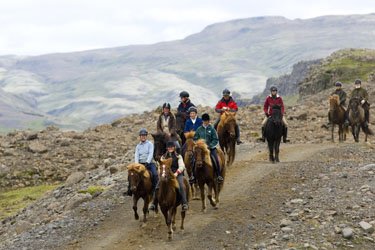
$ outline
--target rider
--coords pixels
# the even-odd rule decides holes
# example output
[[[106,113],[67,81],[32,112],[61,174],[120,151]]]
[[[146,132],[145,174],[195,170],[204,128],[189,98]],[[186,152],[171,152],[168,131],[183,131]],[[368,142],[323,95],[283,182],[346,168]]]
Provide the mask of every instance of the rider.
[[[223,95],[222,99],[217,103],[215,111],[220,114],[216,121],[215,120],[214,127],[216,131],[221,117],[222,113],[228,110],[232,112],[237,112],[238,110],[237,104],[235,102],[230,94],[231,94],[229,90],[228,89],[224,89],[222,93]],[[236,122],[235,127],[236,141],[238,145],[242,143],[240,139],[240,133],[238,124]]]
[[[194,137],[194,141],[197,141],[199,139],[204,139],[206,143],[206,144],[210,151],[211,159],[213,158],[214,160],[214,166],[217,177],[217,181],[220,185],[224,180],[222,176],[221,175],[220,164],[218,159],[217,150],[216,148],[218,144],[218,136],[216,130],[209,124],[210,120],[210,116],[206,113],[202,115],[203,124],[196,131]],[[194,182],[195,177],[194,176],[194,168],[192,168],[193,172],[191,177],[190,178],[190,182]]]
[[[196,131],[202,124],[202,120],[201,118],[197,116],[197,112],[198,112],[196,107],[194,106],[193,106],[188,109],[188,113],[190,117],[186,122],[185,124],[184,133],[186,133],[192,131]]]
[[[369,121],[369,108],[370,104],[368,102],[368,93],[365,89],[361,87],[361,81],[360,79],[356,79],[354,83],[355,83],[355,88],[351,93],[350,97],[353,98],[353,97],[357,97],[361,99],[361,103],[365,113],[365,125],[367,128]],[[345,125],[347,126],[351,124],[350,123],[347,118],[345,121]],[[347,113],[349,112],[349,108],[348,107]],[[348,114],[347,117],[348,119]]]
[[[341,108],[345,111],[344,116],[345,122],[348,118],[347,119],[346,104],[346,93],[342,88],[342,83],[338,81],[338,82],[335,83],[336,89],[335,91],[331,93],[331,97],[333,95],[338,95],[340,99],[340,104]],[[328,123],[322,126],[328,128],[331,124],[330,116],[331,110],[328,113]]]
[[[170,113],[171,105],[168,103],[164,103],[162,107],[163,111],[160,115],[157,122],[157,132],[160,133],[164,133],[168,134],[170,139],[172,139],[173,138],[176,144],[176,147],[179,148],[180,146],[178,142],[176,130],[176,119],[173,113],[171,111]]]
[[[152,176],[152,187],[155,188],[158,181],[158,177],[155,164],[153,162],[153,156],[154,148],[153,144],[149,141],[147,139],[148,132],[146,129],[142,128],[139,132],[140,139],[140,143],[136,146],[135,155],[135,163],[139,163],[144,165],[151,174]],[[130,185],[128,185],[128,190],[124,193],[127,195],[131,197],[132,193],[130,189]]]
[[[190,107],[195,106],[190,100],[189,97],[189,93],[186,91],[182,91],[179,96],[180,96],[180,103],[177,109],[177,112],[180,112],[185,113],[187,118],[189,118],[189,113],[188,111]]]
[[[282,121],[283,125],[283,142],[286,143],[287,141],[287,130],[288,124],[285,118],[284,113],[284,106],[282,98],[277,94],[278,89],[274,86],[273,85],[270,89],[271,94],[267,97],[265,101],[264,106],[265,117],[262,123],[262,136],[261,141],[265,142],[265,126],[268,120],[269,116],[272,116],[272,105],[281,105],[281,111],[283,116]]]
[[[183,176],[183,172],[185,168],[184,162],[182,156],[178,154],[175,150],[175,145],[173,141],[168,141],[167,143],[167,147],[168,151],[163,155],[161,159],[167,159],[172,158],[172,165],[171,167],[174,174],[179,184],[179,190],[182,200],[182,211],[187,211],[189,207],[188,208],[188,204],[184,185]],[[155,211],[158,204],[158,196],[157,198],[158,191],[160,187],[160,183],[158,182],[155,189],[155,195],[154,195],[152,204],[150,206],[150,210]]]

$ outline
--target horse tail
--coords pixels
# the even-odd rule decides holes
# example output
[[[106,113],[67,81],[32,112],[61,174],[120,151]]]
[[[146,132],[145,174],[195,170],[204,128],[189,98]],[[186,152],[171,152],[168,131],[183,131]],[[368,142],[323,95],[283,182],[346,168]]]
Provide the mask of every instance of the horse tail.
[[[368,126],[366,127],[362,125],[362,130],[368,135],[374,135],[374,133]]]

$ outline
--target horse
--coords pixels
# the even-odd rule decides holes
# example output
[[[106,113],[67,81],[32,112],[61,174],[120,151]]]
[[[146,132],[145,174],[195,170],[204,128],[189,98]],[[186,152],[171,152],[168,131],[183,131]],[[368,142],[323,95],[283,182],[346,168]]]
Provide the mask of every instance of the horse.
[[[193,150],[195,143],[193,139],[194,137],[195,131],[192,131],[185,133],[185,137],[186,139],[184,148],[183,146],[183,150],[181,153],[183,157],[184,161],[184,164],[187,171],[188,176],[191,177],[192,175],[191,163],[193,158]],[[192,193],[193,199],[199,199],[197,191],[198,191],[198,185],[196,184],[191,184]]]
[[[364,110],[361,105],[361,101],[360,98],[354,97],[350,99],[349,104],[349,120],[351,125],[353,137],[354,137],[355,142],[359,142],[359,137],[360,127],[365,133],[365,142],[367,142],[367,139],[368,135],[372,135],[374,134],[372,130],[366,126],[365,125],[365,117]]]
[[[275,161],[279,163],[279,148],[281,140],[283,133],[282,114],[281,109],[281,105],[272,105],[272,115],[268,120],[265,126],[265,138],[267,139],[269,151],[269,161],[274,163]],[[275,152],[275,157],[274,154],[274,150]]]
[[[149,172],[144,165],[136,163],[132,163],[126,167],[128,171],[130,189],[131,189],[133,196],[133,207],[135,219],[138,220],[139,216],[137,212],[137,203],[140,197],[144,200],[143,212],[144,216],[143,222],[147,222],[146,214],[148,213],[148,206],[151,200],[152,200],[153,192],[151,176]]]
[[[220,192],[223,187],[224,183],[218,184],[215,173],[214,168],[210,155],[210,151],[207,146],[204,139],[200,139],[196,141],[196,145],[194,146],[195,170],[196,179],[201,192],[202,210],[204,212],[206,211],[205,188],[205,183],[208,187],[208,194],[207,196],[210,202],[211,206],[217,207],[219,200],[219,196]],[[220,163],[222,177],[225,178],[226,169],[225,162],[225,157],[223,151],[217,148],[218,153],[219,165]],[[212,188],[215,194],[215,200],[212,196]]]
[[[180,136],[181,140],[181,145],[184,145],[186,140],[184,133],[185,124],[187,119],[186,114],[182,112],[177,112],[176,114],[175,112],[176,122],[176,131],[179,136]]]
[[[160,167],[159,173],[159,177],[160,187],[158,193],[158,199],[160,208],[164,216],[168,229],[168,238],[170,241],[173,237],[173,231],[176,230],[175,219],[178,205],[181,205],[182,201],[181,197],[178,195],[179,185],[175,176],[171,168],[172,162],[172,158],[167,159],[159,161]],[[188,202],[190,198],[190,187],[187,180],[184,177],[184,183],[186,195]],[[181,211],[181,222],[180,229],[184,230],[185,211]]]
[[[154,140],[154,151],[153,156],[155,161],[159,161],[162,155],[166,153],[167,150],[166,145],[169,139],[169,135],[166,133],[158,133],[156,134],[152,134],[152,136]]]
[[[235,126],[237,121],[235,116],[236,112],[225,111],[221,116],[221,118],[217,128],[217,131],[219,139],[219,143],[222,150],[226,153],[227,157],[227,166],[230,166],[233,162],[235,158],[236,149]]]
[[[334,130],[335,124],[337,124],[339,128],[339,142],[342,142],[346,140],[346,135],[348,132],[348,127],[344,126],[345,118],[345,111],[340,105],[340,97],[335,94],[329,97],[330,108],[329,117],[330,115],[330,120],[332,127],[331,132],[331,141],[334,142]]]

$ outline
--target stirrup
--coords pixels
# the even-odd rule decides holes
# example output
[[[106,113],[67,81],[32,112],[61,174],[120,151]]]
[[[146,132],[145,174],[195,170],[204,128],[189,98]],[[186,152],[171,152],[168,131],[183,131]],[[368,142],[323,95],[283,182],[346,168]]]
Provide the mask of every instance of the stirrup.
[[[182,207],[182,211],[187,211],[189,208],[188,204],[183,204]]]
[[[224,180],[222,176],[218,176],[217,179],[218,184],[219,184],[223,183]]]
[[[189,183],[192,184],[194,184],[196,181],[195,177],[192,175],[189,179]]]
[[[123,196],[126,196],[124,197],[128,196],[132,196],[132,193],[130,189],[125,192],[123,192]]]
[[[237,139],[236,142],[237,145],[239,145],[243,143],[240,139]]]
[[[153,203],[149,206],[149,210],[152,211],[156,211],[156,207],[154,203]]]

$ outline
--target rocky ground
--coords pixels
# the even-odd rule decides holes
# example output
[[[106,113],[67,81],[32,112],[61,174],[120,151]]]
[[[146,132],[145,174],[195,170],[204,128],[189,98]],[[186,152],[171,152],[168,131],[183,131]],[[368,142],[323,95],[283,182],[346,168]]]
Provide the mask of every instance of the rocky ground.
[[[242,108],[237,115],[245,144],[240,146],[236,162],[228,171],[228,179],[222,194],[222,204],[218,210],[210,210],[205,214],[200,213],[200,201],[192,201],[184,234],[177,233],[172,243],[165,243],[164,223],[160,217],[151,216],[149,224],[140,228],[140,224],[134,221],[129,198],[122,197],[121,193],[126,185],[126,173],[123,167],[133,160],[134,148],[138,141],[137,131],[144,126],[151,132],[155,132],[156,120],[160,110],[129,116],[115,121],[111,124],[95,127],[82,132],[63,132],[52,126],[40,132],[16,131],[0,137],[0,186],[2,190],[46,183],[62,184],[59,188],[47,194],[42,198],[29,204],[16,215],[3,219],[0,224],[0,249],[117,249],[160,248],[243,249],[263,248],[274,249],[302,248],[319,249],[341,248],[370,249],[375,246],[373,233],[375,209],[372,204],[374,192],[374,137],[370,137],[369,143],[362,143],[364,134],[360,135],[361,144],[354,144],[350,134],[345,144],[329,144],[330,132],[319,127],[326,121],[328,107],[327,95],[333,90],[327,90],[320,95],[306,98],[300,103],[286,109],[289,125],[291,145],[282,145],[281,164],[268,164],[265,144],[257,142],[263,114],[262,105],[252,105]],[[214,116],[213,108],[199,107],[199,113],[207,112]],[[371,94],[375,95],[373,85],[365,84]],[[375,113],[372,107],[371,112],[373,129]]]

